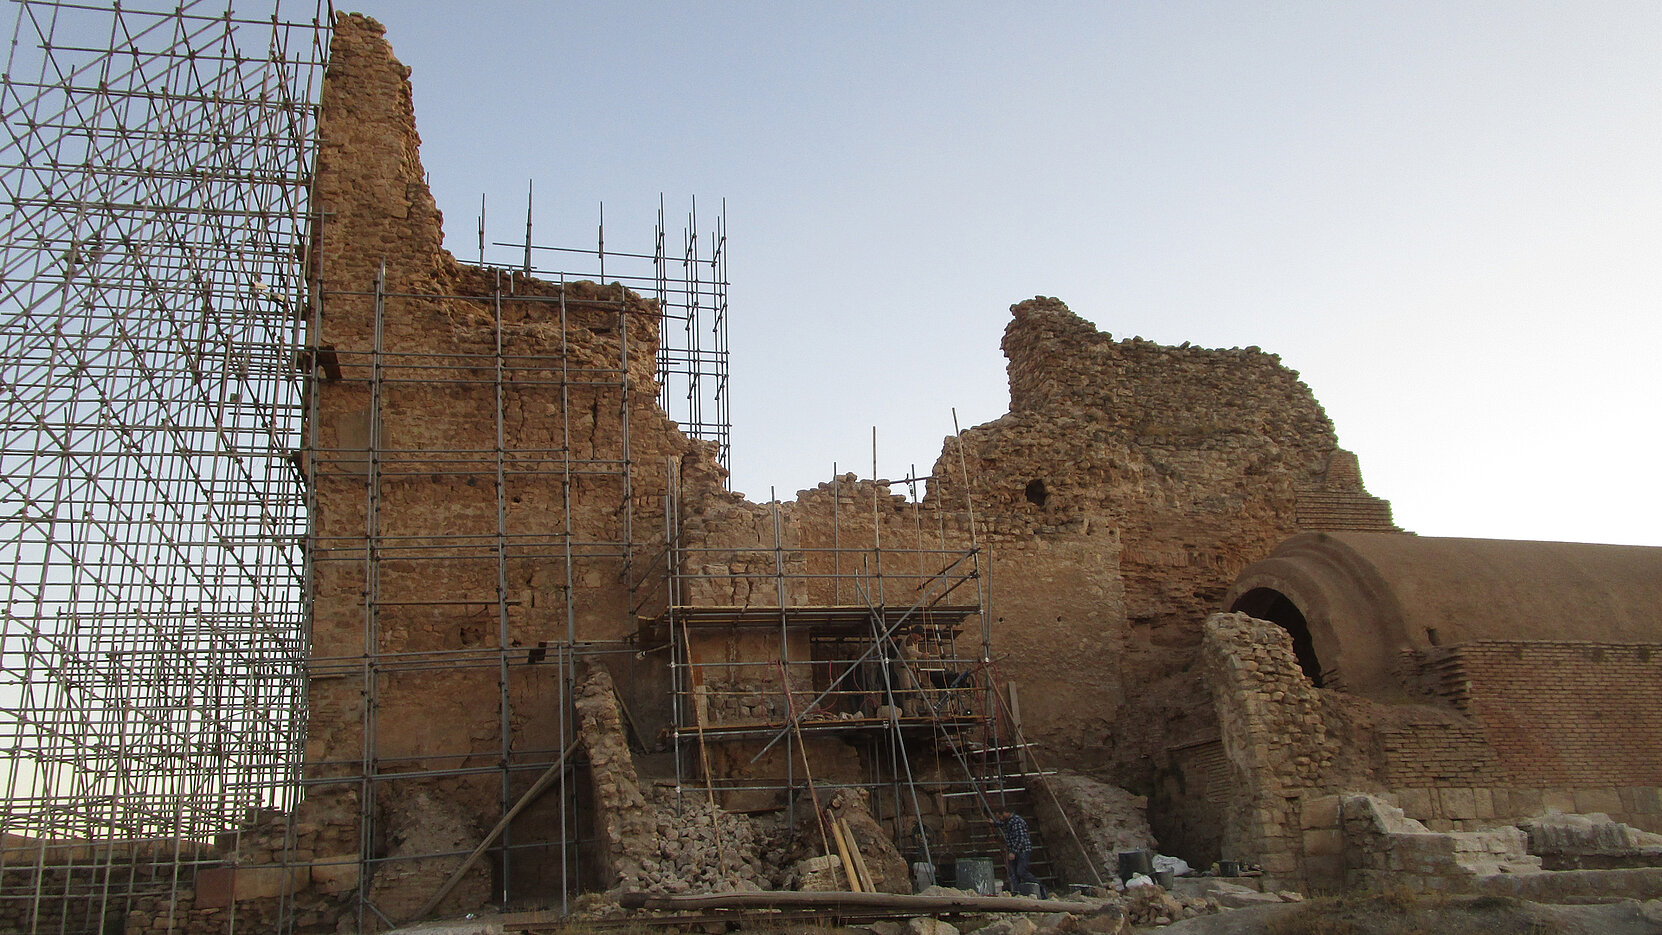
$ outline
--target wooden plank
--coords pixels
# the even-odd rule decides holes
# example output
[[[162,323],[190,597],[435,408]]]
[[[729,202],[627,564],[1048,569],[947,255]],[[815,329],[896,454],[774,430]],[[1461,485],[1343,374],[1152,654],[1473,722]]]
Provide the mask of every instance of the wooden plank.
[[[869,892],[878,892],[874,881],[859,849],[851,828],[845,818],[838,818],[838,822],[841,826],[843,834],[848,842],[855,868],[860,876],[863,888]]]
[[[855,893],[863,892],[858,872],[849,855],[851,842],[846,842],[839,822],[833,821],[830,826],[836,843],[843,870],[849,882],[849,889]]]

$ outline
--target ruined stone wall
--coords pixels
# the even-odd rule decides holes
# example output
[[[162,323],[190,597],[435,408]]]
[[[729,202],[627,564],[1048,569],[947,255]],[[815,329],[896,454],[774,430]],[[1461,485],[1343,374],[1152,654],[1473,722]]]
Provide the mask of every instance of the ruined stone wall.
[[[323,866],[332,891],[362,892],[381,914],[407,921],[461,861],[431,854],[468,852],[560,749],[561,656],[549,646],[567,642],[569,625],[583,642],[618,642],[633,634],[635,604],[653,599],[640,571],[662,549],[664,496],[670,465],[721,497],[720,474],[709,446],[687,440],[656,406],[657,308],[616,284],[551,284],[460,264],[442,249],[442,220],[424,180],[408,79],[373,19],[338,16],[321,98],[312,238],[316,300],[308,328],[308,447],[303,467],[314,494],[306,778],[311,781],[285,862],[298,862],[303,900],[319,891],[311,867]],[[517,892],[558,892],[563,869],[553,845],[518,852],[512,881]],[[442,913],[474,909],[492,897],[492,861],[481,861],[439,909]],[[558,839],[558,803],[539,801],[515,822],[518,843]],[[251,857],[234,869],[243,878],[281,865]],[[261,911],[262,899],[236,890],[232,899],[245,913]],[[505,744],[517,770],[504,791],[499,769]],[[339,866],[371,868],[342,888]],[[304,923],[333,929],[333,917]],[[664,697],[661,677],[649,696]]]
[[[304,825],[326,830],[299,844],[331,862],[453,848],[500,813],[501,664],[506,659],[508,747],[550,760],[557,745],[558,668],[544,646],[564,641],[569,611],[580,641],[620,641],[667,599],[661,565],[664,495],[673,476],[692,603],[758,606],[878,602],[897,607],[939,595],[941,570],[978,541],[981,552],[956,572],[980,571],[946,601],[969,604],[984,585],[995,642],[990,679],[1023,684],[1023,722],[1049,764],[1104,769],[1120,784],[1147,790],[1167,764],[1165,749],[1217,733],[1195,665],[1201,619],[1239,569],[1303,524],[1389,529],[1388,508],[1368,496],[1310,391],[1271,354],[1112,340],[1049,298],[1018,304],[1003,344],[1010,361],[1012,413],[947,441],[924,504],[908,504],[877,482],[840,478],[776,509],[725,493],[709,446],[687,440],[655,405],[656,308],[612,284],[553,285],[464,266],[442,250],[441,219],[423,178],[408,79],[371,19],[338,20],[322,104],[314,245],[321,302],[310,324],[315,407],[307,472],[315,494],[312,669]],[[620,687],[648,736],[669,717],[662,665],[619,660]],[[357,778],[372,760],[380,771],[454,769],[455,777],[376,783],[371,854],[356,850]],[[442,881],[455,860],[404,861],[394,888],[366,881],[366,891],[395,916],[420,901],[421,880]],[[562,871],[525,859],[514,877],[522,889],[553,885]],[[549,467],[565,453],[586,466],[565,489]],[[482,865],[452,900],[478,900],[490,872]],[[497,581],[498,530],[509,532],[506,583]],[[568,525],[575,548],[569,589],[562,554]],[[522,820],[530,833],[554,816],[533,807]],[[382,322],[374,319],[376,277],[384,277]],[[983,621],[965,622],[972,645]],[[368,671],[365,653],[389,659]],[[791,577],[781,598],[776,571]]]
[[[1224,747],[1233,771],[1222,855],[1260,863],[1272,875],[1294,876],[1307,885],[1330,889],[1346,879],[1339,794],[1372,792],[1423,832],[1469,834],[1510,825],[1548,812],[1601,813],[1640,830],[1656,831],[1662,821],[1662,789],[1649,765],[1655,749],[1643,740],[1657,727],[1653,686],[1662,647],[1615,644],[1487,641],[1448,649],[1426,665],[1445,694],[1445,704],[1383,704],[1313,687],[1293,654],[1290,635],[1277,625],[1234,613],[1208,619],[1205,655]],[[1476,855],[1486,846],[1478,839],[1451,838],[1436,845],[1414,872],[1434,879],[1449,875],[1441,865],[1470,843]],[[1406,855],[1418,838],[1363,847],[1377,856],[1400,845]],[[1362,863],[1348,869],[1403,869]],[[1432,888],[1454,884],[1433,879]]]
[[[1074,666],[1095,717],[1080,719],[1075,697],[1036,706],[1027,720],[1066,763],[1096,759],[1086,751],[1111,750],[1118,782],[1147,788],[1165,749],[1213,733],[1206,693],[1193,665],[1203,620],[1238,571],[1299,527],[1300,492],[1327,490],[1369,500],[1347,471],[1355,461],[1337,448],[1331,425],[1307,387],[1274,356],[1254,348],[1221,350],[1163,346],[1136,338],[1116,341],[1080,319],[1054,298],[1018,303],[1003,343],[1010,362],[1011,412],[962,436],[970,490],[989,528],[996,572],[1004,572],[994,597],[1004,624],[995,630],[1013,651],[1006,671],[1019,682],[1036,682],[1059,657],[1092,647]],[[1055,577],[1066,565],[1101,562],[1090,552],[1116,554],[1093,626],[1015,608],[1043,608],[1072,583]],[[954,444],[936,466],[942,503],[962,498]]]
[[[1274,356],[1255,349],[1167,348],[1141,339],[1117,341],[1071,313],[1059,300],[1039,298],[1016,304],[1004,341],[1011,383],[1011,413],[946,440],[921,508],[851,474],[807,491],[777,509],[781,554],[773,553],[776,514],[768,507],[722,501],[687,514],[683,533],[696,550],[687,571],[712,576],[695,583],[698,600],[743,605],[776,605],[775,569],[792,576],[783,600],[792,605],[858,602],[850,577],[858,569],[868,589],[883,568],[884,604],[903,604],[930,587],[928,567],[977,542],[993,640],[992,681],[1026,686],[1067,684],[1068,691],[1023,691],[1021,719],[1049,765],[1106,770],[1112,782],[1148,793],[1174,768],[1165,751],[1217,736],[1208,694],[1196,668],[1200,621],[1240,570],[1302,525],[1391,530],[1388,506],[1364,493],[1354,456],[1337,448],[1331,427],[1309,390]],[[1202,799],[1180,803],[1175,795],[1156,803],[1157,831],[1171,849],[1192,853],[1216,847],[1214,814]]]
[[[1222,857],[1261,865],[1268,876],[1290,882],[1304,877],[1303,800],[1323,789],[1324,771],[1336,762],[1340,744],[1329,739],[1319,694],[1297,664],[1290,636],[1284,628],[1240,614],[1215,614],[1206,620],[1204,662],[1214,693],[1223,746],[1230,761],[1234,786],[1222,839]]]

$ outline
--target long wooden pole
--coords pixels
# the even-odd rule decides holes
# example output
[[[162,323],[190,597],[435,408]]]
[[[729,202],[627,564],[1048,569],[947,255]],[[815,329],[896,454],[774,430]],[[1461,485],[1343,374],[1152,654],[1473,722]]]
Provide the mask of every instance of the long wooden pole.
[[[581,741],[573,740],[556,761],[533,784],[502,817],[481,842],[455,871],[446,882],[415,915],[416,920],[427,917],[461,880],[514,818],[550,785],[563,769],[569,757]]]
[[[837,908],[893,910],[924,915],[941,912],[1065,912],[1088,914],[1100,911],[1108,904],[1103,901],[1087,902],[1007,896],[925,896],[878,893],[808,891],[779,891],[672,896],[630,891],[620,894],[619,905],[627,909],[681,910],[776,908]]]

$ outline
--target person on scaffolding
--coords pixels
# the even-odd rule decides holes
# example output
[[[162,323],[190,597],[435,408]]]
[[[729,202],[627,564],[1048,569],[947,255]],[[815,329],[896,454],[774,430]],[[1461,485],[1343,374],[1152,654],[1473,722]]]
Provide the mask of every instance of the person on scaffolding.
[[[1027,824],[1021,816],[1017,815],[1006,805],[1001,804],[996,808],[994,824],[1002,834],[1005,844],[1005,855],[1008,883],[1011,891],[1024,896],[1024,884],[1033,884],[1040,899],[1046,898],[1047,892],[1042,882],[1029,869],[1031,854],[1031,838]]]

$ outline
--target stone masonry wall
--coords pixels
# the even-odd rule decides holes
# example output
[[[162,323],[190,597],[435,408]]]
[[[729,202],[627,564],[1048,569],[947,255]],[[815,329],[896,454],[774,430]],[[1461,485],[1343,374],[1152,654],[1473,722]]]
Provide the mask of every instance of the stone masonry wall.
[[[1393,528],[1386,505],[1363,492],[1354,456],[1337,448],[1331,426],[1307,387],[1274,356],[1254,348],[1219,350],[1112,339],[1050,297],[1015,304],[1003,344],[1009,363],[1011,413],[946,440],[921,509],[851,476],[803,492],[780,508],[787,571],[829,575],[831,545],[871,551],[882,541],[888,604],[902,603],[923,579],[909,581],[920,527],[927,546],[969,547],[972,502],[989,598],[997,680],[1028,686],[1067,683],[1069,692],[1024,691],[1023,726],[1053,765],[1103,771],[1114,784],[1149,793],[1174,766],[1165,751],[1217,734],[1211,707],[1196,664],[1202,619],[1240,570],[1300,528]],[[763,507],[725,502],[688,512],[687,539],[732,550],[714,569],[773,570],[771,515]],[[1156,832],[1170,849],[1193,854],[1217,849],[1211,812],[1181,820],[1179,800],[1155,799]],[[705,595],[716,602],[775,604],[771,583],[735,581]],[[825,579],[805,580],[785,598],[794,603],[837,603]]]
[[[1455,705],[1385,705],[1314,688],[1297,664],[1287,630],[1240,614],[1218,614],[1207,620],[1204,657],[1232,775],[1223,855],[1261,864],[1272,876],[1296,876],[1302,885],[1329,890],[1360,879],[1355,871],[1386,873],[1405,869],[1391,864],[1424,843],[1424,861],[1413,865],[1430,888],[1457,888],[1486,854],[1511,853],[1516,822],[1551,812],[1603,814],[1640,830],[1662,830],[1662,788],[1642,766],[1653,752],[1648,746],[1627,755],[1620,748],[1654,729],[1655,700],[1644,693],[1654,675],[1643,646],[1582,643],[1489,642],[1451,648],[1434,666]],[[1344,795],[1365,792],[1380,798],[1379,813],[1399,815],[1409,837],[1375,841],[1359,851],[1340,808]],[[1572,769],[1543,754],[1546,769],[1494,741],[1521,734],[1550,744],[1557,728],[1590,759]],[[1505,848],[1479,834],[1509,829]],[[1448,870],[1456,856],[1465,870]]]
[[[426,820],[462,836],[489,826],[502,807],[496,764],[506,725],[513,750],[553,749],[559,672],[533,648],[563,641],[568,607],[582,641],[621,641],[663,593],[654,581],[628,586],[660,548],[667,477],[677,477],[683,539],[714,574],[699,603],[776,604],[775,561],[794,573],[829,574],[832,545],[869,552],[867,586],[881,563],[882,602],[906,605],[928,589],[946,554],[978,542],[995,638],[993,679],[1030,686],[1070,684],[1070,692],[1024,691],[1022,720],[1050,764],[1102,770],[1117,784],[1147,791],[1167,764],[1165,748],[1216,733],[1195,664],[1201,618],[1240,569],[1306,523],[1388,529],[1388,509],[1368,496],[1311,392],[1271,354],[1112,340],[1050,298],[1016,304],[1003,346],[1010,360],[1011,414],[947,441],[923,506],[904,503],[878,482],[838,479],[779,506],[784,556],[774,553],[773,511],[726,492],[709,446],[687,440],[655,405],[656,307],[612,284],[546,284],[462,265],[442,249],[442,221],[423,177],[408,77],[371,19],[340,17],[322,99],[314,245],[322,305],[310,325],[315,403],[308,473],[316,495],[312,598],[314,630],[304,825],[330,828],[331,842],[356,840],[354,782],[365,768],[458,771],[441,782],[411,779],[378,783],[369,855],[309,840],[297,844],[334,863],[384,855],[417,839]],[[566,526],[564,499],[546,463],[569,440],[572,458],[616,466],[573,480],[570,521],[578,552],[571,589],[549,558]],[[662,678],[639,666],[621,689],[648,734],[667,712]],[[612,385],[571,386],[566,409],[555,386],[561,352],[573,367],[619,370]],[[365,879],[366,891],[395,916],[420,901],[421,882],[403,873],[394,892]],[[488,665],[363,667],[367,652],[488,660]],[[492,550],[500,505],[512,533],[536,544],[511,553],[502,595]],[[865,598],[811,578],[784,595],[789,603],[857,603]],[[514,882],[522,892],[560,879],[551,861],[518,860]],[[386,294],[377,391],[373,284],[383,269]],[[507,474],[502,488],[494,472],[499,393]],[[455,861],[409,862],[436,886]],[[505,718],[495,652],[517,648],[510,656]],[[423,561],[424,548],[468,544],[449,562]],[[551,816],[532,808],[521,821],[528,835]],[[382,595],[377,613],[367,612],[371,587]]]
[[[1232,767],[1234,788],[1223,837],[1223,856],[1261,865],[1267,875],[1280,881],[1301,882],[1309,869],[1304,865],[1303,800],[1322,789],[1324,770],[1334,763],[1338,745],[1328,739],[1319,694],[1297,664],[1289,632],[1279,626],[1240,614],[1213,614],[1205,623],[1204,663],[1212,685],[1223,745]],[[1337,846],[1323,842],[1312,848],[1324,858],[1338,855]],[[1315,867],[1317,875],[1332,875],[1333,866]]]
[[[1259,350],[1164,346],[1137,338],[1117,340],[1077,317],[1060,300],[1040,297],[1016,304],[1004,338],[1012,400],[1008,415],[947,441],[930,495],[947,504],[962,501],[966,476],[992,555],[995,636],[1006,676],[1022,684],[1040,684],[1059,665],[1077,687],[1068,693],[1030,693],[1023,698],[1024,720],[1060,765],[1102,768],[1113,783],[1153,795],[1152,820],[1164,847],[1196,856],[1216,852],[1215,821],[1159,790],[1187,785],[1168,751],[1216,736],[1217,727],[1197,662],[1203,620],[1241,569],[1301,528],[1390,528],[1388,506],[1363,491],[1355,457],[1338,448],[1331,425],[1307,386],[1274,355]],[[1106,579],[1094,592],[1108,599],[1089,620],[1046,612],[1070,582],[1068,563],[1098,562]]]
[[[312,624],[306,776],[311,782],[298,826],[319,829],[297,847],[332,865],[390,858],[354,884],[382,914],[405,922],[461,860],[421,855],[467,852],[559,750],[560,670],[554,653],[537,650],[567,640],[568,608],[581,641],[620,641],[632,634],[630,569],[661,545],[667,462],[722,495],[712,450],[683,436],[656,406],[657,308],[616,284],[570,283],[564,287],[460,264],[442,248],[442,220],[425,182],[408,78],[373,19],[338,16],[321,98],[313,241],[319,301],[307,331],[312,363],[307,474],[316,498],[310,549]],[[516,892],[559,892],[558,848],[516,851],[512,882]],[[469,911],[489,897],[492,866],[482,860],[439,910]],[[557,803],[529,807],[514,825],[517,844],[559,834]],[[359,850],[359,781],[371,763],[376,773],[368,853]],[[498,772],[505,740],[521,765],[505,792]],[[559,556],[569,528],[575,558],[570,588]],[[558,467],[566,456],[577,464],[567,501]],[[507,529],[505,585],[498,577],[498,529]],[[377,329],[374,292],[383,274],[384,313]],[[437,770],[453,776],[398,778]]]

